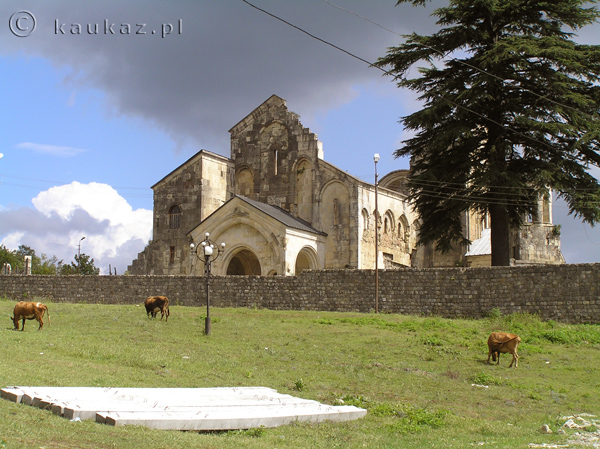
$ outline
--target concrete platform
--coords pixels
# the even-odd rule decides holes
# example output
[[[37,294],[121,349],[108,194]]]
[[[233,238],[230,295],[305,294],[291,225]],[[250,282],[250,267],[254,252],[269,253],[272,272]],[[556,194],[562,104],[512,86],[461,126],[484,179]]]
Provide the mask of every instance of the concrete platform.
[[[68,419],[95,420],[100,423],[117,426],[124,425],[142,425],[150,428],[170,430],[229,430],[279,426],[296,422],[346,421],[358,419],[366,415],[367,411],[353,406],[333,406],[280,393],[267,387],[211,388],[113,388],[91,387],[7,387],[0,390],[1,398],[49,410]]]

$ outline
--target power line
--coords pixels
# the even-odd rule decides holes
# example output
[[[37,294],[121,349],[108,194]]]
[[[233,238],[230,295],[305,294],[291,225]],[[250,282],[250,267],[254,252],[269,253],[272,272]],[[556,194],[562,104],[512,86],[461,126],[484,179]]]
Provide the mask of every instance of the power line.
[[[456,62],[500,81],[504,84],[508,84],[510,81],[471,64],[463,60],[460,60],[453,57],[448,58],[448,54],[431,46],[421,43],[416,43],[417,45],[433,51],[441,55],[442,59],[448,59],[451,61]],[[393,30],[392,30],[370,19],[341,7],[327,0],[320,0],[331,6],[368,22],[384,30],[403,38],[406,36]],[[597,119],[589,114],[574,107],[563,104],[548,97],[526,88],[520,87],[519,90],[530,93],[539,98],[542,98],[555,104],[587,116],[593,120]]]
[[[387,73],[387,71],[379,67],[374,66],[373,64],[366,60],[336,45],[316,36],[305,30],[275,15],[263,9],[258,7],[246,0],[241,0],[246,4],[286,24],[311,37],[348,55],[380,70],[385,73]]]
[[[446,194],[442,192],[422,190],[419,195],[423,196],[433,198],[464,202],[470,204],[501,205],[519,207],[533,208],[537,206],[537,201],[531,201],[533,202],[515,200],[513,199],[491,198],[480,196],[463,195],[453,194]]]
[[[582,222],[582,226],[584,230],[586,237],[590,242],[592,244],[596,246],[600,246],[600,243],[596,243],[590,239],[589,234],[588,236],[587,230],[584,224]]]
[[[506,195],[514,195],[509,191],[513,190],[526,191],[528,190],[533,191],[539,190],[537,188],[525,186],[492,186],[483,184],[473,184],[468,182],[462,183],[453,183],[444,181],[428,180],[411,180],[411,183],[417,186],[434,187],[443,187],[457,190],[464,189],[465,184],[466,186],[480,188],[492,188],[506,191]],[[596,193],[598,189],[593,189],[575,189],[579,192],[584,192],[588,191],[592,193]]]
[[[536,142],[551,149],[555,149],[551,145],[546,142],[537,139],[515,130],[506,125],[488,117],[463,105],[457,103],[439,94],[431,94],[434,96],[450,104],[456,108],[464,110],[483,119],[483,120],[496,125],[525,139],[531,141]],[[242,0],[244,3],[282,22],[315,39],[367,64],[380,70],[385,74],[391,75],[391,72],[387,71],[360,57],[340,47],[314,35],[295,25],[265,10],[254,5],[246,0]],[[475,67],[476,66],[470,66],[490,76],[495,76],[504,82],[507,81],[494,75],[490,74]],[[432,47],[428,47],[422,44],[418,44],[425,47],[444,55],[442,52]],[[463,61],[455,60],[457,61],[469,65]],[[569,106],[562,105],[564,108]],[[541,97],[538,93],[537,95]]]

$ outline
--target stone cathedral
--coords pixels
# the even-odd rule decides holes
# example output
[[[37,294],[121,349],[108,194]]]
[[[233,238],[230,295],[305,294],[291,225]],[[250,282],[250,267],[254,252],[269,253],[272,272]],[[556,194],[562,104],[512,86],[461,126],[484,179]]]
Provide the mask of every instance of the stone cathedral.
[[[190,250],[190,243],[199,244],[208,231],[211,241],[226,243],[225,249],[212,265],[214,275],[296,275],[304,270],[333,269],[374,269],[376,257],[380,270],[406,267],[481,266],[490,265],[491,257],[488,226],[485,218],[467,212],[463,218],[465,235],[472,243],[468,248],[458,248],[453,252],[441,254],[429,247],[416,245],[419,219],[406,200],[407,192],[404,183],[409,170],[396,170],[382,177],[378,184],[376,210],[375,185],[363,181],[324,161],[322,144],[314,133],[300,123],[298,115],[288,110],[285,99],[273,95],[230,129],[231,149],[229,158],[204,150],[200,151],[153,186],[153,238],[128,268],[129,274],[148,275],[203,275],[203,264]],[[551,196],[540,199],[539,221],[530,221],[511,235],[512,264],[563,263],[558,228],[552,224]],[[375,242],[376,228],[379,233],[376,255]]]

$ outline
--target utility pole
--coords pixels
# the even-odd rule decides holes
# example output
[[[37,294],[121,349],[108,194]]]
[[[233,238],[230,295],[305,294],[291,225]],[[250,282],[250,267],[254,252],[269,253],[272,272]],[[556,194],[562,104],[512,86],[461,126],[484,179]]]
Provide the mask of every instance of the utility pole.
[[[379,287],[378,264],[379,229],[378,196],[378,183],[377,164],[380,158],[380,154],[375,153],[374,157],[375,173],[375,313],[379,313],[378,294]]]

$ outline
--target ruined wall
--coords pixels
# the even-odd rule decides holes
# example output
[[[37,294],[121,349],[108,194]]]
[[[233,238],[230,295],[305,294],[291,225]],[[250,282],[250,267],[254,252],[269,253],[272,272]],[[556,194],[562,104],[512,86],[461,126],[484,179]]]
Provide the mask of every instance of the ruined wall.
[[[564,264],[565,260],[560,248],[560,227],[552,225],[551,223],[524,223],[521,229],[513,230],[511,236],[511,244],[514,253],[510,256],[515,259],[513,263],[518,264],[534,264],[538,263],[555,264]]]
[[[379,308],[380,312],[450,317],[483,317],[497,307],[503,314],[522,312],[537,314],[542,318],[571,323],[589,323],[600,324],[600,264],[508,267],[381,270],[379,276]],[[306,271],[295,277],[226,276],[213,278],[211,284],[211,304],[217,307],[255,307],[279,310],[315,310],[369,312],[374,309],[374,270],[322,270],[318,271]],[[0,280],[0,295],[17,300],[33,298],[59,302],[119,304],[141,304],[147,296],[161,294],[168,296],[174,305],[199,306],[205,305],[204,278],[185,276],[41,276],[1,275]]]

